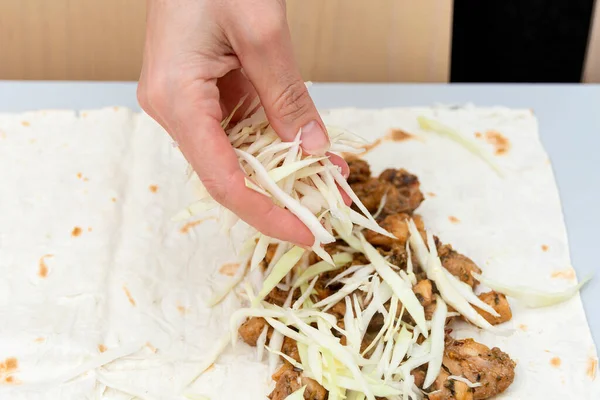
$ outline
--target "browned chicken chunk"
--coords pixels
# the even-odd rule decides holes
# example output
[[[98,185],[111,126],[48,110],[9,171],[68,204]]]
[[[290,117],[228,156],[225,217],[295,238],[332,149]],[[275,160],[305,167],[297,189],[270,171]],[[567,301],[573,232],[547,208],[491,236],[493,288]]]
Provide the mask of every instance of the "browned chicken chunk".
[[[241,325],[238,331],[242,339],[248,344],[252,346],[256,346],[257,340],[264,328],[264,327],[268,325],[265,319],[260,317],[251,317]],[[269,330],[272,331],[272,329]]]
[[[433,302],[433,287],[431,281],[427,279],[425,279],[418,282],[412,289],[416,296],[419,301],[423,307],[427,307],[429,305]]]
[[[308,378],[302,377],[301,372],[296,370],[289,364],[284,364],[272,377],[276,382],[276,386],[272,393],[268,397],[272,400],[283,400],[288,396],[305,385],[307,386],[304,393],[304,400],[326,400],[328,395],[327,390],[317,382]]]
[[[381,173],[378,180],[392,184],[392,189],[388,193],[383,211],[384,214],[388,214],[405,213],[412,214],[416,208],[420,205],[424,198],[420,188],[420,182],[416,176],[403,169],[387,169]]]
[[[484,345],[476,342],[472,339],[456,340],[449,337],[446,340],[443,364],[452,375],[463,376],[472,382],[478,382],[482,385],[473,389],[473,400],[486,399],[503,392],[514,380],[514,371],[516,364],[507,354],[495,347],[491,349]]]
[[[347,180],[349,184],[360,182],[365,182],[371,177],[371,173],[369,164],[365,161],[360,159],[352,159],[348,160],[349,172],[350,170],[349,176]]]
[[[453,250],[451,245],[439,245],[437,250],[441,261],[443,265],[450,273],[469,285],[473,288],[478,283],[471,273],[481,274],[481,269],[469,258]]]
[[[468,387],[466,383],[447,378],[451,375],[443,368],[442,369],[436,380],[432,386],[435,390],[428,394],[429,400],[474,400],[473,389]]]
[[[283,341],[281,352],[292,358],[298,362],[300,362],[301,361],[299,355],[298,349],[296,341],[288,337],[284,337],[284,343]]]
[[[382,198],[392,187],[392,185],[384,183],[376,178],[370,178],[367,180],[358,182],[351,184],[353,190],[370,213],[375,213],[379,206]],[[352,207],[358,210],[354,204]]]
[[[496,325],[508,321],[512,318],[512,314],[511,309],[506,296],[500,293],[493,291],[488,292],[480,294],[478,297],[484,302],[492,307],[500,316],[496,317],[476,307],[475,307],[478,312],[491,324]]]

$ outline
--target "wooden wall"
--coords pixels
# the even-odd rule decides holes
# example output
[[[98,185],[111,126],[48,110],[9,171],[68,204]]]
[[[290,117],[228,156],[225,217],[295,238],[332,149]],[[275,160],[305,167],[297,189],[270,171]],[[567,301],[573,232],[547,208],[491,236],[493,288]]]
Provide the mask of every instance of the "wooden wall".
[[[288,0],[288,14],[298,61],[305,79],[316,81],[365,81],[446,82],[449,78],[452,0]],[[145,0],[0,0],[0,79],[103,80],[137,80],[140,69],[145,22]]]
[[[595,0],[595,9],[588,43],[588,47],[584,69],[583,77],[583,81],[587,83],[600,83],[600,0]]]

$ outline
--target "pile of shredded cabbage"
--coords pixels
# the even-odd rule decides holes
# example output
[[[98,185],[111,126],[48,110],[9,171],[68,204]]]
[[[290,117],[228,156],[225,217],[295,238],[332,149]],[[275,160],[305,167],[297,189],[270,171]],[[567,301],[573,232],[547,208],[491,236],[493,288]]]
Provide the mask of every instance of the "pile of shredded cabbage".
[[[313,233],[315,240],[312,250],[323,260],[309,266],[309,251],[255,232],[244,244],[241,253],[249,267],[240,268],[229,286],[215,295],[211,301],[214,306],[240,282],[249,305],[231,315],[231,342],[234,346],[238,339],[238,328],[248,317],[263,317],[274,330],[268,344],[266,326],[257,341],[257,356],[261,361],[267,352],[270,369],[273,373],[283,357],[307,377],[315,380],[329,391],[329,399],[374,400],[376,396],[391,399],[421,399],[425,394],[415,385],[411,370],[428,365],[423,390],[427,391],[440,373],[443,355],[446,318],[459,314],[479,328],[500,332],[475,311],[475,306],[495,316],[497,312],[477,297],[470,287],[448,272],[441,264],[431,232],[422,236],[413,221],[409,221],[408,267],[405,271],[392,264],[365,240],[362,230],[369,229],[387,236],[393,236],[379,226],[346,182],[339,169],[326,158],[302,154],[300,131],[293,142],[283,142],[270,125],[262,108],[249,115],[259,104],[254,101],[240,122],[230,127],[231,115],[222,124],[247,176],[246,185],[294,213]],[[413,272],[411,254],[438,289],[435,313],[430,321],[425,320],[425,312],[412,289],[417,280]],[[314,286],[322,273],[339,269],[352,261],[354,253],[362,253],[370,261],[365,265],[354,265],[329,281],[344,285],[329,297],[314,303]],[[349,132],[328,127],[333,151],[360,150],[364,141]],[[200,198],[176,218],[187,218],[216,205],[194,174]],[[361,352],[361,344],[371,321],[377,312],[384,316],[384,324],[370,345]],[[275,287],[288,292],[287,302],[281,307],[263,300]],[[284,337],[297,341],[300,363],[281,352]],[[330,256],[321,246],[341,238],[346,244],[343,252]],[[326,312],[341,300],[346,306],[342,329],[336,317]],[[222,208],[223,229],[227,232],[238,220],[234,214]],[[549,304],[548,296],[565,300],[566,294],[529,293],[528,297],[540,297]],[[356,212],[344,203],[338,185],[354,202],[361,213]],[[278,246],[269,262],[263,261],[271,244]],[[214,362],[227,345],[224,341],[209,361]],[[303,398],[304,387],[289,396],[290,400]],[[405,312],[411,316],[414,324],[401,321]],[[448,313],[448,304],[457,313]],[[499,286],[484,280],[491,287]],[[345,336],[345,346],[339,339]],[[295,293],[300,295],[294,302]],[[384,306],[389,301],[389,310]]]

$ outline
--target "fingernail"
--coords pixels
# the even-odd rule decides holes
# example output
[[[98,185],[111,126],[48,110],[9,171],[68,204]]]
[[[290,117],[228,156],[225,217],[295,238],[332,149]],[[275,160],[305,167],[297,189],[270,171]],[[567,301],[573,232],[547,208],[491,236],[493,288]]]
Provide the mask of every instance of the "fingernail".
[[[313,120],[305,125],[301,130],[302,148],[308,153],[312,155],[322,155],[328,150],[330,145],[328,137],[317,121]]]

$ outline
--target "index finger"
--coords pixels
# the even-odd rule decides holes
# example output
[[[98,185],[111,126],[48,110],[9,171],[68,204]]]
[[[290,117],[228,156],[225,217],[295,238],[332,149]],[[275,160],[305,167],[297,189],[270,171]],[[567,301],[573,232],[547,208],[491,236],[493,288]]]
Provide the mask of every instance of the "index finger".
[[[217,119],[194,110],[182,118],[178,140],[181,150],[196,172],[213,199],[232,211],[243,220],[267,236],[311,247],[314,241],[314,237],[305,225],[294,215],[289,211],[275,205],[269,198],[246,187],[245,180],[246,176],[240,167],[238,160],[226,135]]]

